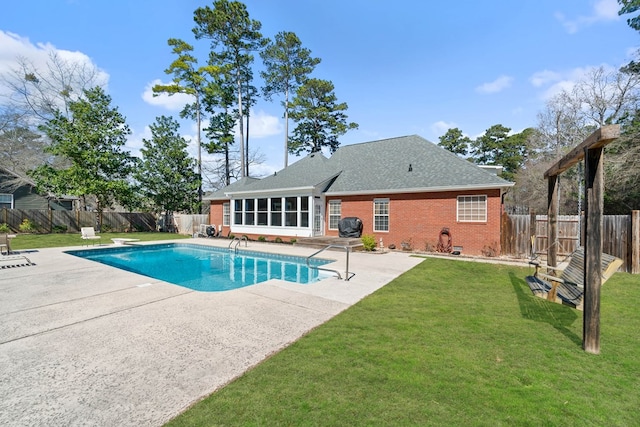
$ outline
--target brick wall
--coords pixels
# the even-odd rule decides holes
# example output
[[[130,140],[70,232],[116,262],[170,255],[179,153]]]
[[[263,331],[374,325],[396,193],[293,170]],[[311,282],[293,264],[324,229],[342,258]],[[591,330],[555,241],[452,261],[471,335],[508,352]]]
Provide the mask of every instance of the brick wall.
[[[215,225],[217,230],[219,225],[223,224],[223,203],[227,202],[229,201],[221,201],[215,200],[217,201],[211,201],[209,217],[210,217],[210,224]],[[225,236],[230,232],[230,226],[223,226],[222,235]]]
[[[462,246],[462,254],[481,255],[484,248],[489,247],[500,253],[500,234],[501,204],[500,190],[479,190],[475,191],[429,193],[351,196],[327,198],[325,221],[325,236],[338,236],[338,230],[328,230],[328,204],[331,199],[341,200],[341,217],[359,217],[363,222],[363,233],[374,235],[379,245],[381,237],[386,248],[392,243],[400,250],[402,241],[409,242],[414,250],[425,250],[429,246],[435,249],[438,242],[440,233],[443,227],[449,228],[454,246]],[[457,222],[457,195],[487,195],[487,222],[478,223],[464,222]],[[389,199],[389,232],[373,232],[373,200],[377,198]],[[210,211],[211,224],[222,224],[222,201],[212,201]],[[229,227],[223,227],[223,235],[229,234]],[[286,242],[292,237],[283,237]],[[271,240],[276,236],[266,236]],[[257,236],[247,236],[251,238],[257,238]]]
[[[462,254],[480,255],[485,246],[493,248],[499,253],[500,249],[500,225],[501,205],[500,190],[477,191],[380,195],[378,196],[354,196],[327,198],[327,202],[332,199],[341,200],[341,217],[359,217],[363,222],[363,234],[374,235],[378,244],[381,237],[386,248],[392,243],[400,250],[402,242],[409,242],[414,250],[425,250],[429,246],[435,248],[438,242],[440,233],[443,227],[449,228],[454,246],[463,246]],[[457,198],[461,195],[487,195],[487,222],[478,223],[456,222]],[[373,200],[377,198],[389,199],[389,232],[373,232]],[[338,230],[328,230],[328,217],[326,235],[337,236]]]

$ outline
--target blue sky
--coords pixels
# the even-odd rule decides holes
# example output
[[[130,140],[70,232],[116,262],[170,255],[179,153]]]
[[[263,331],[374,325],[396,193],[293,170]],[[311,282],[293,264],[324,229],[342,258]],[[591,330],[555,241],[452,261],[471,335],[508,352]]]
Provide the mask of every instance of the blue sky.
[[[495,124],[502,124],[517,132],[537,124],[537,115],[544,107],[545,101],[562,88],[568,88],[592,66],[618,67],[628,62],[637,48],[639,34],[626,25],[626,17],[619,17],[617,0],[483,0],[477,1],[355,0],[245,0],[251,18],[261,21],[263,35],[272,37],[280,31],[295,31],[305,47],[322,60],[312,76],[333,81],[338,101],[347,102],[349,119],[361,127],[340,138],[343,145],[417,133],[434,142],[449,128],[457,127],[473,139]],[[149,138],[148,126],[160,115],[177,115],[183,103],[178,97],[150,97],[150,87],[156,82],[170,80],[164,71],[173,59],[166,39],[178,37],[198,47],[203,65],[206,60],[207,42],[192,39],[193,10],[213,3],[191,0],[25,0],[4,2],[0,15],[0,73],[14,65],[17,54],[41,62],[52,48],[67,58],[77,58],[101,69],[114,105],[125,115],[133,133],[127,147],[136,153],[143,138]],[[251,174],[268,174],[283,167],[284,124],[280,102],[259,101],[252,114],[250,146],[257,147],[267,160]],[[193,126],[186,122],[181,129],[185,136],[195,141]]]

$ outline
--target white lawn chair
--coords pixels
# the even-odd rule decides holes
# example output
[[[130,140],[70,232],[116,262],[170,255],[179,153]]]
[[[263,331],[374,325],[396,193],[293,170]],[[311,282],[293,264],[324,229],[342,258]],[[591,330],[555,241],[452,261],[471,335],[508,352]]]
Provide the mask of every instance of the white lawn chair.
[[[93,240],[94,242],[101,239],[101,236],[96,235],[93,227],[82,227],[81,230],[81,236],[83,240]]]

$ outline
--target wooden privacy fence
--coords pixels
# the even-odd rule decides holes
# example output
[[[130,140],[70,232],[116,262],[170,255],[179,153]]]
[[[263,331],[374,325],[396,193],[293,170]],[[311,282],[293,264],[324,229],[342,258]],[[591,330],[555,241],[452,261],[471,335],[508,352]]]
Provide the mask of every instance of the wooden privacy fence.
[[[111,231],[116,232],[139,231],[156,231],[156,218],[153,213],[102,212],[101,218],[97,218],[96,212],[55,210],[46,209],[40,210],[30,210],[10,209],[2,208],[0,212],[0,224],[7,224],[11,230],[16,232],[20,231],[20,224],[25,220],[29,220],[33,225],[36,231],[42,233],[63,232],[80,232],[81,227],[97,227],[97,221],[100,220],[102,232]]]
[[[616,256],[625,262],[620,270],[640,275],[640,211],[633,211],[631,215],[603,215],[602,233],[603,241],[603,252]],[[504,213],[502,220],[502,240],[501,245],[503,254],[525,258],[531,256],[531,237],[535,235],[535,243],[533,249],[537,255],[546,255],[549,244],[547,234],[547,215],[511,215]],[[576,216],[558,216],[558,251],[558,255],[565,257],[572,253],[584,240],[584,219]],[[535,228],[531,227],[532,222],[535,222]]]

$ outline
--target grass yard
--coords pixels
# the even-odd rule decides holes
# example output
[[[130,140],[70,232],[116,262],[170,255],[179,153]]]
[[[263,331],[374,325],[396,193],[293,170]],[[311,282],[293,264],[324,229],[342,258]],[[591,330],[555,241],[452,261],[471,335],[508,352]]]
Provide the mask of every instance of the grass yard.
[[[55,247],[60,247],[79,246],[87,244],[88,241],[91,246],[95,241],[87,240],[82,240],[80,233],[54,233],[52,234],[18,234],[15,238],[11,240],[11,249],[16,250],[33,249]],[[101,243],[112,244],[111,238],[134,238],[143,241],[152,241],[188,238],[191,236],[182,235],[174,233],[148,232],[139,232],[135,233],[97,233],[102,236]]]
[[[409,426],[468,426],[630,426],[640,424],[640,277],[619,272],[605,284],[602,294],[600,355],[586,354],[582,349],[582,313],[532,296],[523,278],[531,270],[524,268],[427,258],[423,263],[291,345],[170,422],[168,426]]]

